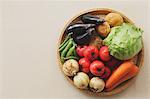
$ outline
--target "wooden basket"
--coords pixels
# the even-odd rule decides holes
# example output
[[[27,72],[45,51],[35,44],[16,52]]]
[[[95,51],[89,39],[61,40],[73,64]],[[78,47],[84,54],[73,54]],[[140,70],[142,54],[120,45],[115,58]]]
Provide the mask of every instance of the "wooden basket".
[[[61,70],[62,72],[62,64],[60,59],[60,55],[58,50],[59,48],[59,46],[64,39],[66,35],[65,32],[66,28],[71,24],[76,22],[80,20],[81,15],[85,14],[100,15],[104,16],[111,12],[119,13],[123,18],[124,20],[124,22],[128,22],[129,23],[134,24],[133,22],[124,15],[121,13],[110,9],[102,8],[98,8],[96,9],[91,9],[87,11],[85,11],[77,15],[70,20],[65,26],[61,33],[61,35],[59,39],[57,51],[57,56],[58,62]],[[131,85],[135,80],[136,77],[133,78],[123,83],[111,91],[109,92],[105,92],[95,93],[89,90],[85,90],[79,89],[79,91],[86,93],[89,95],[103,96],[107,96],[117,94],[121,92]],[[139,68],[141,68],[143,64],[144,56],[144,46],[140,52],[139,52],[137,56],[138,56],[137,59],[136,63]],[[64,75],[70,83],[74,86],[73,82],[69,77],[64,74]]]

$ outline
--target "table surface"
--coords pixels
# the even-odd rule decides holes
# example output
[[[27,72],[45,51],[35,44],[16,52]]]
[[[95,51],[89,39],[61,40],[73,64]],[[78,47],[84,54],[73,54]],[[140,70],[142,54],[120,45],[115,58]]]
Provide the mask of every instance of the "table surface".
[[[0,55],[0,99],[67,99],[65,98],[74,99],[134,99],[150,99],[150,71],[149,73],[150,68],[149,63],[150,55],[149,51],[150,51],[149,41],[150,35],[149,31],[148,26],[150,26],[148,17],[150,10],[148,10],[149,7],[148,0],[126,0],[120,1],[114,0],[110,0],[78,1],[72,0],[74,1],[41,1],[19,1],[15,1],[1,2],[0,5],[1,9],[0,18]],[[121,12],[127,16],[134,21],[137,26],[141,27],[144,31],[143,37],[144,41],[145,54],[144,65],[141,70],[137,78],[135,83],[131,85],[128,89],[121,93],[120,94],[108,97],[101,97],[91,96],[81,93],[68,82],[64,77],[60,71],[57,61],[56,51],[57,47],[57,43],[62,29],[64,25],[70,18],[83,11],[87,10],[93,8],[110,8]]]

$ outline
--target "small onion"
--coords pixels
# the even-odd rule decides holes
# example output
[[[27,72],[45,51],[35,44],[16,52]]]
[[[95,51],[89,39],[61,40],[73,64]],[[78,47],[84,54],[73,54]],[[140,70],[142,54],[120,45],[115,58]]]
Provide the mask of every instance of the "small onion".
[[[79,65],[77,61],[73,59],[71,59],[67,60],[63,65],[63,68],[62,69],[65,75],[69,76],[73,76],[76,75],[76,74],[79,70]]]
[[[89,77],[86,73],[80,72],[78,73],[77,74],[73,79],[74,83],[74,84],[77,88],[82,89],[86,89],[89,83]]]
[[[104,89],[105,85],[105,82],[101,79],[98,77],[94,77],[90,80],[90,84],[89,84],[92,91],[95,92],[100,92]]]

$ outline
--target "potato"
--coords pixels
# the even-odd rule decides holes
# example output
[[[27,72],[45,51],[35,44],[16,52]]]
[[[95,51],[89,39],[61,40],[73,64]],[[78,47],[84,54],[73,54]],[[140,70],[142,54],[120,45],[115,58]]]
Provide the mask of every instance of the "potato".
[[[90,45],[97,47],[99,50],[102,45],[102,39],[97,35],[94,36],[93,35],[89,44]]]
[[[109,35],[110,30],[110,26],[108,22],[104,22],[104,23],[98,26],[97,28],[97,32],[103,37],[107,37],[108,33]]]
[[[121,17],[122,16],[116,13],[110,13],[106,15],[105,20],[113,27],[114,26],[118,26],[122,24],[123,22],[123,18]]]

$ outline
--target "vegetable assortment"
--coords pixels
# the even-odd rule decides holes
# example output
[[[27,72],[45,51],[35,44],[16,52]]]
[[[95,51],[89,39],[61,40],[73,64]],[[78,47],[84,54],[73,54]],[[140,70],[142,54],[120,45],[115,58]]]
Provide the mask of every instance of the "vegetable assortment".
[[[59,47],[59,51],[61,59],[62,65],[63,63],[62,69],[65,75],[69,77],[77,88],[82,89],[89,90],[95,92],[107,92],[111,91],[121,84],[122,83],[134,77],[138,74],[139,70],[138,66],[136,66],[136,62],[132,62],[133,57],[137,55],[141,49],[142,47],[142,33],[143,31],[135,26],[129,23],[125,23],[124,20],[120,14],[116,13],[110,13],[105,16],[105,18],[101,18],[95,15],[84,14],[80,19],[81,23],[75,23],[68,26],[65,32],[67,34],[62,42]]]

